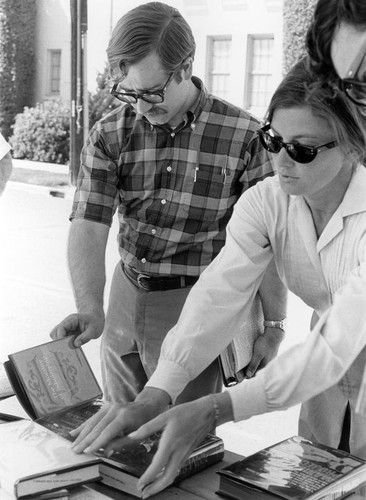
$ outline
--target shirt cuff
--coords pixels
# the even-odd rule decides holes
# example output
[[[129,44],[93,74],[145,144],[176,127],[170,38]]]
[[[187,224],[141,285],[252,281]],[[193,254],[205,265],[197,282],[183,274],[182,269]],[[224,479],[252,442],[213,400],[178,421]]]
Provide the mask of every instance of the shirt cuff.
[[[155,371],[146,384],[147,387],[154,387],[163,390],[169,394],[173,404],[179,395],[190,381],[190,379],[186,371],[178,364],[174,362],[166,360],[161,360],[159,363]]]
[[[245,380],[228,390],[231,399],[234,419],[234,421],[238,421],[247,419],[255,415],[262,414],[268,411],[267,403],[265,393],[263,382],[264,382],[263,378],[258,373],[253,379]]]

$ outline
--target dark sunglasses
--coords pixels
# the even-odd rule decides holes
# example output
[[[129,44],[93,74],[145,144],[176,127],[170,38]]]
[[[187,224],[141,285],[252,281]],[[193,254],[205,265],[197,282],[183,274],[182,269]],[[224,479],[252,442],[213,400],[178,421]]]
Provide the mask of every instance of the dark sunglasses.
[[[333,148],[337,146],[336,140],[315,148],[298,144],[288,143],[283,142],[279,138],[272,135],[269,131],[272,125],[268,124],[258,130],[258,134],[263,147],[268,151],[272,153],[279,153],[282,148],[284,148],[290,158],[299,163],[305,164],[311,162],[316,158],[317,154],[325,150]]]
[[[361,106],[366,106],[366,81],[361,81],[365,79],[366,71],[366,40],[352,63],[350,68],[347,73],[347,77],[339,80],[339,87],[354,104]]]
[[[158,104],[164,102],[164,98],[165,92],[173,76],[174,72],[172,72],[166,82],[162,88],[154,91],[148,91],[141,93],[133,92],[117,91],[118,83],[114,84],[110,92],[111,94],[122,102],[136,104],[139,98],[140,99],[151,104]]]

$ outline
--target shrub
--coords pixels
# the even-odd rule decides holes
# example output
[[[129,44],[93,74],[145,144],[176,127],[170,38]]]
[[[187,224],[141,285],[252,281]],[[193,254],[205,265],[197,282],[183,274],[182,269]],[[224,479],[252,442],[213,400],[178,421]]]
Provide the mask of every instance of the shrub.
[[[95,93],[89,93],[89,128],[92,128],[96,121],[97,121],[110,111],[121,104],[117,99],[110,94],[110,87],[108,83],[109,77],[108,67],[107,65],[102,73],[98,73],[96,81],[97,81],[97,89]]]
[[[42,104],[38,104],[33,108],[25,107],[23,112],[16,116],[13,128],[13,135],[8,139],[13,149],[12,154],[14,158],[38,161],[64,164],[69,161],[70,133],[70,111],[61,101],[47,101]]]

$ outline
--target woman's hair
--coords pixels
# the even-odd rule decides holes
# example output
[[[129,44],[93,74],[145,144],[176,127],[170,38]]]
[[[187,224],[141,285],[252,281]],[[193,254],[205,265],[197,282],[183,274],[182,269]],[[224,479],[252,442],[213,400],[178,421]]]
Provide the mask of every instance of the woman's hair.
[[[338,80],[338,77],[333,66],[331,58],[331,45],[335,29],[343,22],[363,31],[366,30],[366,0],[318,0],[315,9],[312,21],[308,29],[306,37],[306,44],[308,53],[311,59],[311,64],[313,69],[320,77],[326,81]]]
[[[276,109],[286,109],[296,107],[310,107],[314,115],[326,121],[333,132],[335,139],[344,153],[352,155],[356,161],[364,162],[366,158],[366,122],[359,110],[341,91],[319,81],[310,66],[308,57],[299,61],[287,74],[274,93],[270,102],[266,116],[266,121],[271,122]]]
[[[126,13],[117,23],[113,31],[107,50],[107,54],[111,76],[127,74],[129,65],[137,63],[151,53],[156,52],[164,69],[169,73],[177,69],[188,56],[194,57],[196,46],[194,38],[190,27],[177,9],[160,2],[151,2],[139,6]]]

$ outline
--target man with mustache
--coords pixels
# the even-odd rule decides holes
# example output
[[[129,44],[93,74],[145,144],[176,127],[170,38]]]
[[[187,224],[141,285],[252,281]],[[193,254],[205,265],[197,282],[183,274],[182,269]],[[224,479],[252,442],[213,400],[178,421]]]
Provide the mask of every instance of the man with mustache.
[[[69,316],[53,329],[50,336],[55,339],[73,333],[78,334],[75,344],[80,345],[102,334],[101,355],[104,396],[107,401],[132,402],[155,370],[164,336],[176,322],[191,287],[224,245],[226,225],[242,192],[273,173],[272,163],[257,137],[258,121],[241,109],[209,94],[200,80],[193,76],[195,42],[190,28],[177,9],[159,2],[150,2],[131,10],[120,19],[113,31],[107,52],[112,82],[111,93],[123,103],[95,125],[82,152],[82,164],[72,211],[68,255],[78,312]],[[286,305],[285,292],[271,264],[259,292],[267,325],[257,344],[247,375],[252,373],[275,355],[282,337]],[[110,226],[116,210],[119,218],[118,246],[121,259],[115,268],[106,320],[104,316],[103,297],[105,281],[105,249]],[[191,400],[208,393],[220,391],[222,383],[217,359],[182,393],[181,401]]]

